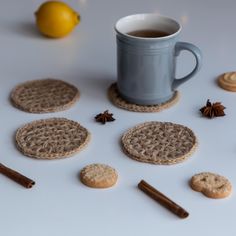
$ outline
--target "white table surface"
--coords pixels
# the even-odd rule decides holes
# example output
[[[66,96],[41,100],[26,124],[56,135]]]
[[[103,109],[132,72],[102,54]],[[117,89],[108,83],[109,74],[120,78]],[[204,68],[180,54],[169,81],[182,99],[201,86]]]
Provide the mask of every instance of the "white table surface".
[[[218,200],[209,199],[190,189],[188,182],[193,174],[204,171],[216,172],[229,178],[236,187],[236,141],[235,136],[236,102],[236,93],[224,91],[217,86],[215,79],[223,72],[236,70],[236,33],[235,28],[236,16],[235,12],[236,4],[235,0],[208,0],[204,1],[176,0],[74,0],[66,1],[81,14],[82,22],[70,36],[59,40],[50,40],[39,35],[35,28],[33,13],[43,1],[37,0],[0,0],[0,115],[1,119],[0,134],[1,162],[35,180],[37,184],[31,189],[26,189],[0,175],[0,235],[9,236],[42,236],[55,235],[59,236],[98,235],[104,236],[133,235],[137,236],[150,235],[197,235],[232,236],[236,234],[235,216],[236,208],[235,193],[226,199]],[[204,57],[203,68],[193,79],[179,88],[181,98],[177,105],[158,113],[135,113],[116,108],[106,98],[106,89],[116,78],[116,47],[113,26],[120,17],[143,12],[155,12],[175,18],[183,24],[181,40],[193,43],[201,48]],[[123,154],[119,145],[120,136],[128,129],[139,123],[152,120],[173,122],[189,126],[196,134],[199,141],[199,147],[192,157],[184,163],[170,166],[151,165],[134,161]],[[22,155],[15,147],[14,136],[16,129],[30,121],[49,117],[64,117],[78,121],[92,133],[92,140],[87,148],[73,157],[67,159],[50,161],[44,160],[39,161]],[[9,94],[13,87],[24,81],[47,77],[63,79],[77,86],[81,93],[81,98],[70,110],[48,114],[29,114],[12,107],[9,101]],[[119,173],[119,181],[115,187],[104,190],[91,189],[81,184],[77,176],[82,168],[89,163],[104,163],[113,166]],[[190,215],[187,219],[181,220],[139,191],[136,186],[141,179],[144,179],[189,211]],[[210,120],[202,117],[198,109],[203,106],[208,98],[213,102],[220,101],[226,106],[226,116]],[[178,60],[178,74],[182,75],[188,73],[195,62],[189,53],[182,53]],[[113,113],[116,121],[104,125],[94,122],[94,116],[107,109]]]

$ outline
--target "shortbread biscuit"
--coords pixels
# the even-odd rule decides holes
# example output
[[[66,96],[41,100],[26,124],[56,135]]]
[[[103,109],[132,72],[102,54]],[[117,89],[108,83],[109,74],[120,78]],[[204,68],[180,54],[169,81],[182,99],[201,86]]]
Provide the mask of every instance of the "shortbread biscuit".
[[[116,184],[118,177],[117,171],[113,168],[107,165],[103,164],[92,164],[83,168],[80,173],[80,178],[82,182],[83,183],[88,186],[94,188],[107,188],[112,186]]]
[[[108,89],[108,97],[113,104],[119,108],[134,112],[143,112],[148,113],[159,112],[172,106],[176,104],[179,100],[180,95],[178,91],[174,91],[173,97],[169,100],[168,101],[161,104],[153,105],[140,105],[128,102],[121,97],[117,88],[117,84],[116,83],[112,83]]]
[[[36,158],[43,159],[53,159],[64,158],[76,153],[83,149],[86,146],[90,139],[90,135],[89,131],[78,123],[74,121],[63,118],[49,118],[51,119],[46,119],[34,121],[18,129],[16,133],[16,143],[18,148],[24,155]]]
[[[229,91],[236,92],[236,72],[228,72],[226,73],[225,73],[218,78],[218,83],[220,87],[224,89]]]
[[[154,121],[140,124],[129,130],[123,135],[121,140],[124,152],[130,157],[138,161],[143,162],[155,164],[160,164],[169,165],[178,163],[182,162],[188,158],[195,150],[197,145],[197,139],[195,135],[192,130],[185,126],[168,122],[158,122]]]
[[[214,173],[207,172],[203,172],[193,176],[190,181],[190,185],[193,190],[203,193],[206,196],[210,198],[224,198],[230,195],[230,194],[232,190],[232,186],[228,179],[224,177]]]
[[[51,79],[43,79],[39,80],[35,80],[26,82],[19,85],[12,91],[11,96],[11,100],[13,105],[18,108],[24,111],[32,113],[43,113],[54,112],[68,109],[74,104],[79,97],[79,92],[76,87],[61,80]]]

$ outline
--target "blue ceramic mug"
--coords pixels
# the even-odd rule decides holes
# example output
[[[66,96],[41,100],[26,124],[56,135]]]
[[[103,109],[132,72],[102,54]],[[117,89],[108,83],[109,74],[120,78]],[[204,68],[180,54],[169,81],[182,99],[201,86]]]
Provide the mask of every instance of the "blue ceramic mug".
[[[167,101],[172,98],[175,89],[181,84],[187,81],[195,75],[200,68],[201,62],[201,52],[197,47],[189,43],[177,41],[181,28],[180,24],[173,19],[155,14],[136,14],[122,18],[116,23],[115,27],[117,42],[117,84],[119,93],[126,101],[137,104],[144,105],[148,105],[159,104]],[[184,77],[177,79],[175,78],[176,64],[176,58],[182,50],[190,51],[194,56],[196,60],[196,64],[191,73]],[[149,32],[154,31],[163,31],[166,35],[157,36],[155,35],[145,35],[145,31]]]

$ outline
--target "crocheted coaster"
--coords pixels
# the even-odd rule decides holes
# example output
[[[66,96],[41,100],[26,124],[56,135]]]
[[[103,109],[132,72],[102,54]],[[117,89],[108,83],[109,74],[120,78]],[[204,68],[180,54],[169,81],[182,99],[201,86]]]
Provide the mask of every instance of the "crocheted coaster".
[[[87,129],[83,127],[78,123],[74,121],[63,118],[49,118],[51,119],[46,119],[34,121],[18,129],[16,133],[16,143],[18,148],[24,155],[36,158],[45,159],[53,159],[64,158],[70,156],[75,153],[79,151],[86,146],[90,139],[90,134]]]
[[[24,111],[32,113],[43,113],[54,112],[68,109],[74,104],[79,97],[79,93],[78,89],[74,86],[63,81],[54,79],[44,79],[40,80],[29,81],[19,85],[12,91],[11,96],[11,100],[14,106]]]
[[[181,162],[185,160],[193,153],[196,148],[197,144],[197,140],[192,130],[186,127],[181,125],[168,122],[147,122],[136,126],[132,128],[125,133],[122,138],[122,144],[124,152],[130,157],[138,161],[143,162],[155,164],[161,164],[168,165],[175,164]]]
[[[180,96],[178,91],[175,91],[173,97],[168,101],[161,104],[153,105],[140,105],[131,103],[124,100],[119,94],[119,92],[117,88],[117,84],[115,83],[113,83],[108,89],[108,96],[111,102],[116,106],[123,109],[136,112],[159,112],[163,110],[172,106],[178,102]]]

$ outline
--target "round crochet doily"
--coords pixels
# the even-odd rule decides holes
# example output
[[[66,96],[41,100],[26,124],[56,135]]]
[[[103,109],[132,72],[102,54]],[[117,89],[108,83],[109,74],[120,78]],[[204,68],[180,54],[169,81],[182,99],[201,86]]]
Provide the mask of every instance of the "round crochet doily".
[[[46,119],[34,121],[18,129],[16,133],[16,143],[18,148],[24,155],[36,158],[45,159],[54,159],[67,157],[79,151],[86,146],[90,139],[90,134],[87,129],[83,127],[78,123],[74,121],[63,118],[49,118],[51,119]]]
[[[178,102],[180,96],[178,91],[175,91],[173,97],[168,101],[161,104],[153,105],[140,105],[131,103],[124,100],[119,94],[119,92],[117,88],[117,84],[115,83],[113,83],[108,89],[108,96],[110,100],[114,105],[118,107],[129,111],[138,112],[159,112],[163,110],[172,106]]]
[[[79,97],[79,93],[78,89],[74,86],[63,81],[54,79],[44,79],[40,80],[29,81],[19,85],[12,91],[11,96],[11,100],[14,106],[24,111],[32,113],[43,113],[54,112],[68,109],[74,104]]]
[[[143,162],[155,164],[163,164],[167,165],[174,164],[181,162],[185,160],[192,154],[195,149],[197,145],[197,140],[192,130],[182,125],[172,123],[168,122],[147,122],[136,126],[132,128],[125,133],[122,138],[122,144],[124,152],[130,157],[138,161]]]

